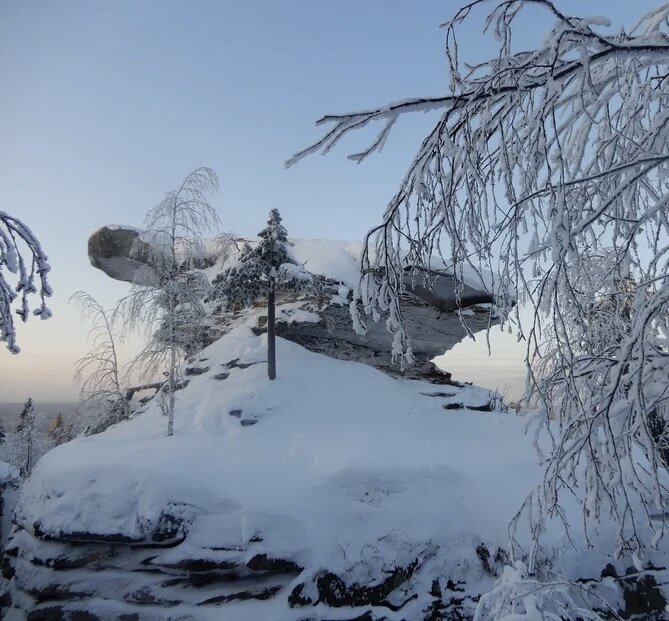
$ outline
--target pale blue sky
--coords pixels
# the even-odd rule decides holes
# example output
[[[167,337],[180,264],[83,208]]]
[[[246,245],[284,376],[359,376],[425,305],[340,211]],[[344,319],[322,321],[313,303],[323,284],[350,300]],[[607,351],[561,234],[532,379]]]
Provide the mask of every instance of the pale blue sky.
[[[325,159],[317,155],[286,171],[283,162],[292,154],[320,135],[312,123],[324,113],[350,111],[405,97],[442,94],[448,85],[440,25],[461,4],[461,0],[247,0],[243,2],[192,0],[63,0],[59,2],[0,0],[0,206],[25,220],[42,241],[52,263],[53,319],[18,327],[22,353],[16,357],[0,347],[0,401],[73,397],[71,363],[86,350],[85,329],[67,300],[76,289],[84,289],[109,306],[128,289],[89,266],[85,243],[91,231],[106,223],[141,224],[144,213],[193,168],[204,165],[214,168],[221,177],[221,194],[213,200],[226,227],[241,234],[257,233],[270,207],[280,208],[291,236],[305,238],[359,239],[378,219],[432,118],[418,114],[397,126],[383,154],[357,166],[344,158],[358,143],[351,141]],[[586,2],[565,1],[557,3],[568,12],[610,16],[615,23],[631,23],[641,11],[657,6],[658,0],[590,0]],[[500,341],[494,361],[482,361],[483,347],[465,347],[462,352],[462,368],[475,380],[495,376],[498,367],[521,369],[509,339]],[[462,31],[461,53],[477,61],[493,48],[475,27]],[[542,32],[528,19],[527,41]]]

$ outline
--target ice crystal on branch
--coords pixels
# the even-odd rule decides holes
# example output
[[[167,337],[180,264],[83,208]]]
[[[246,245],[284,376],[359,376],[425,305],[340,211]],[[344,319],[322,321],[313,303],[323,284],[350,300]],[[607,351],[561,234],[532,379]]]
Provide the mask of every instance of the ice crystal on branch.
[[[211,291],[211,285],[203,272],[196,269],[207,254],[204,236],[208,233],[214,233],[221,223],[216,211],[209,202],[209,195],[218,190],[218,179],[214,171],[208,168],[199,168],[188,175],[178,189],[169,192],[159,204],[148,212],[145,221],[146,230],[135,242],[134,253],[146,265],[137,272],[130,295],[120,302],[119,311],[125,319],[127,329],[143,328],[147,335],[147,342],[136,361],[144,376],[150,377],[166,368],[167,412],[167,435],[173,435],[175,395],[179,382],[181,362],[201,348],[207,320],[207,313],[203,301]]]
[[[82,319],[90,323],[88,338],[91,349],[75,363],[75,381],[79,383],[81,392],[79,412],[84,417],[86,433],[97,433],[129,417],[130,412],[122,377],[122,367],[118,354],[117,342],[121,339],[121,333],[114,324],[114,314],[106,310],[89,294],[83,291],[78,291],[70,298],[80,304]]]
[[[605,19],[587,19],[566,15],[550,0],[476,0],[465,5],[444,25],[450,80],[450,91],[440,97],[408,99],[365,111],[323,117],[318,123],[331,126],[321,140],[293,157],[291,164],[310,153],[327,152],[347,135],[373,124],[381,125],[375,141],[351,157],[356,163],[381,150],[396,121],[410,112],[433,112],[439,117],[419,149],[380,223],[368,233],[361,263],[361,277],[354,308],[356,324],[364,330],[363,314],[384,320],[395,337],[393,352],[411,361],[410,342],[403,325],[400,301],[408,274],[419,279],[437,254],[463,285],[465,270],[477,272],[508,320],[514,319],[519,337],[526,340],[530,392],[541,402],[545,420],[557,419],[545,482],[536,495],[534,534],[541,533],[540,520],[547,515],[561,515],[561,493],[575,490],[582,502],[585,525],[610,514],[619,524],[618,552],[635,553],[662,536],[666,527],[649,516],[665,511],[669,498],[657,445],[649,426],[656,412],[665,412],[669,389],[669,97],[669,7],[665,4],[643,17],[630,31],[612,31]],[[620,278],[633,278],[634,290],[624,292],[630,300],[629,330],[619,339],[594,354],[584,345],[595,299]],[[482,6],[490,9],[482,27],[494,36],[499,50],[489,61],[468,67],[459,56],[458,29]],[[536,48],[519,51],[513,41],[525,8],[545,17],[546,35]],[[518,300],[533,312],[527,324],[512,306]],[[486,283],[484,269],[497,276]],[[550,354],[549,364],[536,364]]]
[[[39,306],[32,311],[34,315],[47,320],[51,315],[45,299],[53,294],[47,278],[50,267],[47,261],[47,257],[35,235],[22,221],[0,210],[0,342],[4,342],[11,353],[19,353],[20,349],[16,340],[16,332],[13,315],[14,311],[25,323],[30,315],[29,296],[33,294],[38,295],[41,301]],[[18,297],[18,308],[14,309],[13,306]]]

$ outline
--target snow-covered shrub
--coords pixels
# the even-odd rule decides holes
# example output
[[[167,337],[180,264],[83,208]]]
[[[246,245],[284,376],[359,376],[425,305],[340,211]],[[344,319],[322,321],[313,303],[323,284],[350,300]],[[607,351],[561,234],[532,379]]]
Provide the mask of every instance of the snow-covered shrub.
[[[518,561],[513,565],[504,566],[502,574],[491,591],[481,596],[480,600],[475,612],[474,621],[563,621],[567,619],[579,619],[583,621],[602,621],[602,617],[593,611],[582,596],[583,588],[565,581],[549,582],[542,582],[528,575],[527,569],[523,561]]]

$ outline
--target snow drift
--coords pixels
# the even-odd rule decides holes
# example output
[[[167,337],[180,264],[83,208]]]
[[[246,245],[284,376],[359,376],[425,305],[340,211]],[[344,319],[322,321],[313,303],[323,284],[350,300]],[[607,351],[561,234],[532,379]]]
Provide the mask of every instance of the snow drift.
[[[7,572],[14,606],[7,619],[67,619],[69,614],[84,610],[90,619],[262,619],[423,619],[470,618],[479,594],[489,589],[506,562],[507,524],[542,473],[521,417],[498,411],[490,393],[482,389],[396,379],[366,365],[331,359],[279,338],[277,381],[266,379],[265,340],[243,325],[202,351],[186,370],[188,385],[177,393],[175,436],[165,437],[166,424],[157,397],[131,419],[95,436],[78,438],[49,452],[40,462],[24,488],[16,513]],[[607,559],[594,551],[566,565],[586,576],[598,576]],[[565,536],[557,530],[551,535],[554,552],[568,548]]]

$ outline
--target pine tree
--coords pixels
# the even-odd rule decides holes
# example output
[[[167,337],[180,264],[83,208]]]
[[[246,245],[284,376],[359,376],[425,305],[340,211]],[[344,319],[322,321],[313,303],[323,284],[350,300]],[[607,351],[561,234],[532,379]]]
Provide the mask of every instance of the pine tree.
[[[275,307],[276,299],[276,281],[279,268],[285,263],[289,262],[287,248],[288,242],[286,229],[281,223],[281,218],[277,209],[271,209],[266,228],[259,233],[261,240],[257,248],[258,256],[264,269],[263,274],[267,281],[268,299],[267,306],[268,312],[267,329],[268,351],[268,378],[273,381],[276,377]]]
[[[0,445],[4,444],[6,440],[6,432],[2,421],[0,418]]]
[[[286,228],[283,226],[281,217],[277,208],[270,211],[266,227],[258,234],[261,240],[256,248],[256,257],[266,266],[271,270],[278,271],[282,264],[295,264],[290,255],[288,249],[292,245],[288,240]]]
[[[32,398],[28,398],[20,415],[20,419],[15,432],[16,439],[15,444],[17,463],[22,478],[28,477],[32,471],[34,463],[35,419],[35,413]]]
[[[64,422],[61,411],[59,410],[49,429],[48,436],[55,446],[62,444],[71,440],[73,436],[72,430],[72,426]]]
[[[37,417],[31,397],[25,403],[19,417],[19,422],[14,432],[6,433],[4,441],[0,441],[0,460],[11,464],[19,470],[21,478],[25,479],[30,475],[37,460],[51,448],[52,444],[44,433],[37,428],[36,421]]]
[[[263,297],[264,287],[256,271],[258,265],[255,259],[254,249],[245,242],[239,254],[238,264],[218,274],[212,282],[215,297],[223,297],[229,310],[237,310],[251,306],[259,299]]]
[[[228,308],[245,307],[251,306],[260,299],[266,299],[267,303],[268,373],[269,380],[276,379],[276,296],[277,288],[303,289],[310,281],[310,277],[292,257],[286,229],[283,225],[278,209],[272,209],[265,228],[259,233],[260,240],[256,248],[251,248],[247,243],[241,250],[239,263],[218,275],[213,282],[217,297],[223,297]]]

